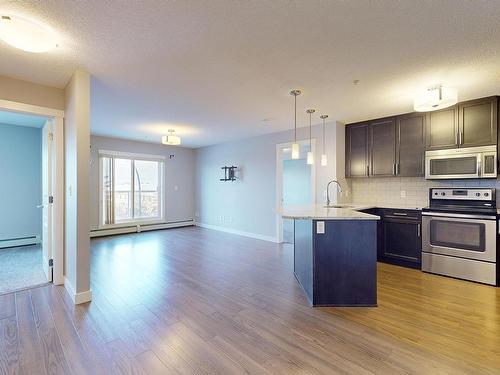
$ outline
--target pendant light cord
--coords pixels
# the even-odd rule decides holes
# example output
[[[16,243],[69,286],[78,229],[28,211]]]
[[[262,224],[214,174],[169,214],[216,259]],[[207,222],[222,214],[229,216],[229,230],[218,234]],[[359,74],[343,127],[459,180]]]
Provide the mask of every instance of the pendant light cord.
[[[310,139],[310,150],[312,153],[312,112],[309,113],[310,121],[310,127],[309,131]]]
[[[323,154],[325,154],[325,118],[323,118]]]
[[[294,107],[295,111],[294,124],[294,143],[296,143],[297,139],[297,124],[296,126],[297,120],[297,107],[296,103],[297,99],[297,95],[294,95]]]

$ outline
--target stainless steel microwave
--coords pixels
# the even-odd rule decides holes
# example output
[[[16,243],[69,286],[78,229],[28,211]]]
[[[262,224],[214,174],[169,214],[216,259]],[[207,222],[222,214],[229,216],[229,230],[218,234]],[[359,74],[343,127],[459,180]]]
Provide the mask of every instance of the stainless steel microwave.
[[[497,178],[497,146],[485,146],[481,147],[460,148],[431,151],[426,151],[425,156],[425,175],[426,179],[459,179],[482,178]]]

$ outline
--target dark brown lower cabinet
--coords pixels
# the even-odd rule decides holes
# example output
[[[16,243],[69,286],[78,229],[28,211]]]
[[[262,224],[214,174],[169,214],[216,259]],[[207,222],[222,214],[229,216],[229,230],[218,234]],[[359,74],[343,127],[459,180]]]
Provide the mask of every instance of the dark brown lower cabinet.
[[[403,210],[381,209],[371,209],[364,212],[380,216],[381,218],[377,225],[377,260],[381,262],[393,264],[405,267],[421,269],[421,214],[419,210]]]

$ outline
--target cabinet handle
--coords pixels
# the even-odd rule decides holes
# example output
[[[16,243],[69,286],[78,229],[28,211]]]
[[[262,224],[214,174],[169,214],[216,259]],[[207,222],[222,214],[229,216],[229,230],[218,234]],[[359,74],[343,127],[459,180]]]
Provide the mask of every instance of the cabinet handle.
[[[463,143],[463,133],[461,130],[459,133],[459,144],[462,145]]]
[[[420,237],[421,235],[421,224],[417,224],[417,237]]]
[[[393,175],[396,175],[396,165],[394,162],[393,167]]]
[[[400,163],[397,163],[396,166],[396,174],[399,175],[400,173]]]
[[[367,165],[366,168],[366,175],[369,176],[369,165]]]
[[[393,212],[393,215],[398,216],[408,216],[408,214],[406,213]]]

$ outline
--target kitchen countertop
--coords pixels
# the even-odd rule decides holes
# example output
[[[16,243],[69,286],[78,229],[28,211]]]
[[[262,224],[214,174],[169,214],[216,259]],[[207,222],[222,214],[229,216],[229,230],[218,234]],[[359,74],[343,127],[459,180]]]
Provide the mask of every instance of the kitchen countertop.
[[[359,210],[372,208],[372,206],[349,204],[339,204],[338,207],[325,207],[322,205],[292,206],[283,208],[280,213],[283,218],[293,219],[314,220],[318,219],[333,220],[380,220],[379,216],[359,212]]]
[[[340,220],[377,220],[381,218],[378,216],[359,212],[360,210],[364,210],[376,208],[395,209],[404,209],[421,210],[422,207],[407,205],[395,204],[397,205],[383,204],[355,203],[342,203],[335,205],[339,207],[324,207],[324,205],[289,206],[284,208],[280,213],[284,218],[293,219],[317,219]]]

